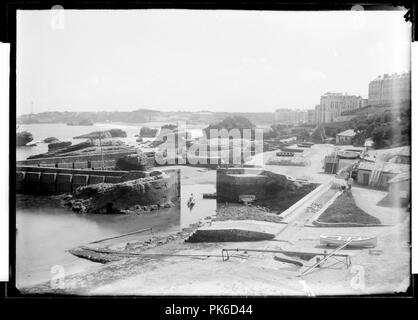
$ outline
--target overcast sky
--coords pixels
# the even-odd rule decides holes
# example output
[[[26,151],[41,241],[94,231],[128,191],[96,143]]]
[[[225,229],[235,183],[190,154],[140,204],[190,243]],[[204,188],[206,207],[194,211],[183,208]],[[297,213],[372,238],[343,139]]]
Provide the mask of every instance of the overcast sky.
[[[369,82],[380,74],[410,71],[410,24],[403,20],[404,11],[292,12],[230,11],[156,10],[83,10],[65,10],[63,20],[49,11],[19,11],[17,19],[17,113],[52,111],[110,111],[115,110],[126,111],[142,108],[150,108],[164,111],[173,110],[196,111],[200,110],[223,111],[273,111],[279,107],[310,109],[319,103],[320,95],[328,91],[348,93],[367,97]]]

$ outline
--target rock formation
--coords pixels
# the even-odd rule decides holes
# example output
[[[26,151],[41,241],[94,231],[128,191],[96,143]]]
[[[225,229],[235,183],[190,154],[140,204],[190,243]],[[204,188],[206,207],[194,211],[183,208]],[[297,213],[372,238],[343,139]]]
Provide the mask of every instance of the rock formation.
[[[60,140],[54,137],[48,137],[44,139],[43,142],[46,143],[50,143],[59,141]]]
[[[67,144],[69,143],[69,145],[65,146],[60,146],[62,147],[56,148],[52,147],[47,153],[40,154],[29,156],[28,159],[36,159],[41,158],[54,157],[69,153],[75,151],[84,149],[92,146],[92,142],[86,141],[71,146],[71,142],[66,142]],[[59,141],[58,144],[60,143]]]
[[[78,212],[99,213],[103,214],[108,213],[125,213],[126,210],[138,210],[149,211],[156,210],[163,208],[171,207],[173,202],[177,201],[179,194],[178,173],[174,171],[168,174],[159,171],[155,171],[147,177],[113,184],[107,183],[101,183],[77,188],[73,195],[67,203],[73,210]]]
[[[154,128],[142,127],[140,130],[140,132],[139,137],[146,138],[152,138],[156,137],[157,133],[158,133],[158,129]]]
[[[127,171],[135,170],[144,171],[150,168],[151,166],[150,162],[148,158],[145,154],[141,153],[141,154],[128,155],[118,159],[116,163],[115,168],[116,170]]]
[[[25,145],[33,140],[33,137],[31,133],[27,131],[24,131],[16,133],[16,146],[25,146]]]
[[[120,129],[109,129],[111,130],[101,131],[95,131],[88,134],[86,134],[74,137],[74,139],[97,139],[102,138],[102,139],[106,138],[123,137],[127,137],[127,133],[124,131]]]

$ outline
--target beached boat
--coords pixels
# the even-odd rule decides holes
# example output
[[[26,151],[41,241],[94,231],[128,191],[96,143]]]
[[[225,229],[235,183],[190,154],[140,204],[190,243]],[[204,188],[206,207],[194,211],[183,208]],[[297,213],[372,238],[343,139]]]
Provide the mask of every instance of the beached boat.
[[[350,241],[347,246],[354,247],[375,247],[377,244],[377,236],[361,236],[339,235],[328,235],[320,234],[320,244],[330,246],[339,246]]]
[[[355,159],[359,157],[360,156],[358,152],[352,151],[339,151],[337,154],[339,158],[346,159]]]
[[[304,152],[304,150],[303,149],[299,149],[292,147],[294,148],[290,147],[284,147],[280,149],[282,150],[280,151],[287,152]]]
[[[312,146],[309,144],[304,143],[300,143],[296,145],[299,147],[305,148],[309,148]]]

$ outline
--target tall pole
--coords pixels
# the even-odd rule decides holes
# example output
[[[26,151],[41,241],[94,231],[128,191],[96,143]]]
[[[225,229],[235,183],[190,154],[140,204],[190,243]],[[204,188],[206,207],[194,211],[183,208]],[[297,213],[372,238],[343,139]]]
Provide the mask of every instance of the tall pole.
[[[99,143],[101,155],[102,165],[102,170],[104,170],[104,160],[102,148],[101,141],[101,131],[99,134]]]

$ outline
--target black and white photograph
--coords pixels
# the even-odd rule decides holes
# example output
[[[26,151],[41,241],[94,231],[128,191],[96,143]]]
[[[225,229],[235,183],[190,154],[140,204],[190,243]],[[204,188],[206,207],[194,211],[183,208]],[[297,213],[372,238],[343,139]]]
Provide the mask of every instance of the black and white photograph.
[[[74,9],[59,5],[46,9],[16,9],[16,108],[11,117],[15,117],[15,138],[15,163],[10,163],[10,177],[15,180],[15,190],[8,191],[15,200],[10,238],[15,239],[13,272],[16,288],[22,297],[39,295],[92,297],[155,296],[185,296],[326,297],[406,294],[411,286],[411,48],[413,29],[406,7],[399,6],[371,11],[359,4],[344,10],[249,10],[160,8],[138,9]],[[239,306],[238,314],[251,314],[251,306]],[[165,314],[185,313],[173,305]]]

